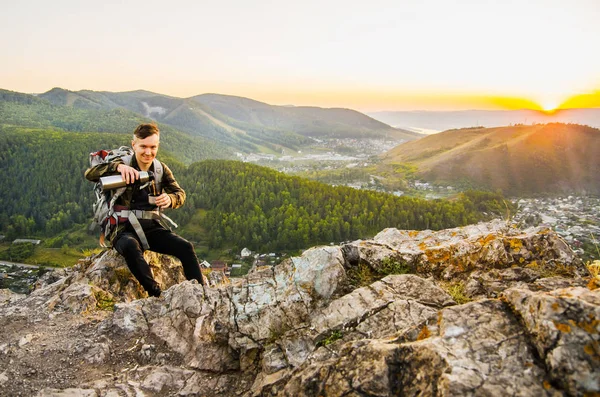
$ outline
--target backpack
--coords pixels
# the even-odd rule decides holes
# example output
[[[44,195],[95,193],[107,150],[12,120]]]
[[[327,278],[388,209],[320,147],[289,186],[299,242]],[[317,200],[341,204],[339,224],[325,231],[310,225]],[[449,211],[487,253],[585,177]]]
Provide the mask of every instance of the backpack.
[[[93,205],[93,220],[90,226],[90,231],[100,228],[101,233],[99,242],[102,247],[107,247],[106,239],[111,233],[118,222],[111,222],[111,218],[117,220],[119,219],[115,214],[114,206],[116,201],[125,191],[126,187],[107,191],[103,191],[99,181],[94,184],[94,192],[96,197],[96,201]],[[130,165],[134,154],[133,148],[122,146],[120,148],[111,150],[101,150],[97,152],[90,153],[89,157],[90,167],[91,167],[121,159],[125,165]],[[163,168],[161,162],[154,158],[154,171],[155,179],[154,181],[157,192],[161,192],[161,182],[163,175]]]

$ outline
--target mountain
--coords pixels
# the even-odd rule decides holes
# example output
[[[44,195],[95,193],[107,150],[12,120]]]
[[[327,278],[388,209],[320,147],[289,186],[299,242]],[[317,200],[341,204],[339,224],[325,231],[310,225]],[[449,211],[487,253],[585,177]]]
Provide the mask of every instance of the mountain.
[[[298,107],[276,106],[241,97],[213,94],[200,95],[189,98],[178,98],[145,91],[137,91],[116,93],[108,92],[80,91],[74,92],[58,88],[55,88],[38,96],[57,105],[81,108],[108,109],[123,108],[171,126],[195,136],[200,136],[218,141],[242,152],[271,150],[280,151],[282,146],[296,150],[314,144],[314,139],[339,138],[385,138],[399,140],[413,140],[422,136],[410,131],[396,129],[351,109],[328,109],[312,107]]]
[[[119,106],[92,106],[91,103],[97,103],[102,98],[95,97],[93,102],[89,97],[85,100],[78,94],[59,89],[53,89],[46,95],[37,97],[32,95],[0,90],[0,126],[13,126],[27,128],[59,130],[78,133],[87,132],[116,133],[127,135],[113,144],[129,144],[132,132],[138,124],[154,120]],[[200,136],[192,136],[168,125],[159,123],[162,134],[161,140],[162,148],[182,162],[188,163],[208,158],[230,158],[234,156],[232,150],[223,144]],[[59,103],[85,103],[86,106],[79,107],[62,105]]]
[[[216,112],[229,118],[234,124],[243,125],[252,125],[266,128],[292,131],[304,136],[316,138],[346,138],[385,137],[408,140],[413,140],[421,136],[413,132],[392,128],[388,125],[374,119],[354,110],[338,108],[332,108],[281,106],[276,106],[241,97],[212,94],[204,94],[190,98],[197,102],[206,105]]]
[[[437,132],[452,129],[471,127],[495,127],[522,124],[551,123],[555,122],[583,124],[600,129],[600,108],[590,108],[588,109],[563,109],[552,112],[545,112],[527,109],[507,111],[473,110],[457,111],[388,111],[368,113],[369,116],[395,127],[419,131],[426,130]]]
[[[496,128],[469,128],[445,131],[416,141],[402,144],[391,150],[383,156],[385,164],[411,163],[418,168],[417,176],[433,182],[500,189],[510,194],[557,193],[600,193],[600,130],[581,125],[553,123],[543,125],[502,127]]]

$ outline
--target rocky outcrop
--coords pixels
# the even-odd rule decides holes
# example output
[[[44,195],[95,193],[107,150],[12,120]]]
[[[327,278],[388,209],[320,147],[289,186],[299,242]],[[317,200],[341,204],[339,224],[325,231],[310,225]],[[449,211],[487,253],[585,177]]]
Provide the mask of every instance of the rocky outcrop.
[[[386,229],[373,238],[337,246],[315,247],[272,268],[261,268],[224,286],[205,287],[183,279],[178,262],[155,254],[153,270],[165,290],[161,298],[145,298],[117,255],[110,252],[81,261],[75,268],[48,274],[29,296],[0,293],[0,326],[6,326],[7,336],[0,344],[0,385],[11,392],[44,396],[73,395],[323,396],[464,395],[580,395],[600,393],[600,291],[587,289],[589,277],[583,264],[554,232],[544,229],[519,230],[499,221],[436,232]],[[57,376],[60,360],[70,363],[70,375]],[[53,358],[40,368],[34,368],[35,356]],[[20,375],[28,382],[15,384],[1,379],[14,379]],[[43,331],[51,327],[59,328],[63,335]]]

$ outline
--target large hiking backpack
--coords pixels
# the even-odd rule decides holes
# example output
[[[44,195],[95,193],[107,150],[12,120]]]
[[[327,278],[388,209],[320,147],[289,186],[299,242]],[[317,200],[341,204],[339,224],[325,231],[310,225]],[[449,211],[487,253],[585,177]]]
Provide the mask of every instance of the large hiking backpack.
[[[96,198],[93,208],[93,220],[89,230],[93,231],[99,227],[101,232],[99,242],[102,247],[107,247],[106,240],[118,222],[118,215],[115,211],[114,207],[117,200],[125,191],[126,187],[107,191],[103,191],[100,182],[96,182],[94,186],[94,191]],[[90,153],[89,157],[90,167],[96,166],[100,164],[107,163],[120,159],[127,165],[130,165],[134,154],[133,148],[122,146],[120,148],[111,150],[101,150],[97,152]],[[163,168],[161,162],[154,158],[154,165],[155,185],[157,192],[161,191],[161,182],[163,174]]]

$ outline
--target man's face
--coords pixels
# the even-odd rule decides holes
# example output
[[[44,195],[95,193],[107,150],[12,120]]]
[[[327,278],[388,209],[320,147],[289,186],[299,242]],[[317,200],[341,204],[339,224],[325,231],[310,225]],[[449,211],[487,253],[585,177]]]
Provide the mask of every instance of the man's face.
[[[157,154],[158,149],[159,145],[159,136],[156,134],[154,134],[142,139],[137,138],[132,141],[132,147],[133,147],[138,165],[143,169],[148,169],[152,163]]]

